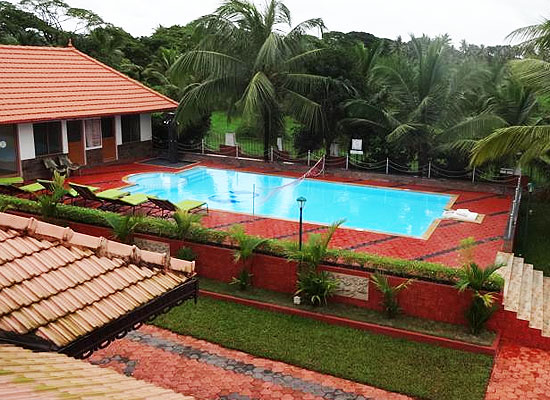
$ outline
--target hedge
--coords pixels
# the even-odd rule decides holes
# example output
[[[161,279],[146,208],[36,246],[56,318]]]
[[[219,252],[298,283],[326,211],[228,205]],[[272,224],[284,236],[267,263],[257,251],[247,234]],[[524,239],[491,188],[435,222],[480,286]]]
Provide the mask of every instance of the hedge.
[[[370,271],[376,270],[399,276],[417,278],[454,284],[460,275],[460,270],[441,264],[395,258],[348,250],[330,249],[325,262],[342,267]],[[58,204],[58,219],[98,226],[110,227],[104,216],[115,213],[107,211],[64,204]],[[137,228],[135,232],[169,238],[178,239],[176,223],[166,219],[154,217],[144,217],[143,222]],[[229,233],[202,227],[191,231],[189,236],[185,240],[198,243],[223,245],[230,246]],[[0,205],[8,205],[10,209],[33,214],[40,215],[40,207],[36,201],[5,195],[0,195]],[[285,250],[290,242],[276,239],[269,239],[258,248],[258,252],[281,257],[285,257]],[[504,281],[498,274],[494,274],[486,288],[490,290],[499,290],[503,287]]]

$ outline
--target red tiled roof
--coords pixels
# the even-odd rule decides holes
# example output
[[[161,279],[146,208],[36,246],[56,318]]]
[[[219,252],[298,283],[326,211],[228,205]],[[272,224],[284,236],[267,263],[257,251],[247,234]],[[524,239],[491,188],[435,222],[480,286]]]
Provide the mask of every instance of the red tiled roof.
[[[192,396],[185,396],[163,388],[118,373],[106,368],[101,368],[80,360],[76,360],[64,355],[54,353],[34,352],[10,345],[0,345],[0,398],[4,400],[19,400],[92,399],[145,400],[149,399],[162,400],[193,400]]]
[[[65,48],[0,45],[0,124],[31,122],[60,119],[79,118],[173,110],[178,103],[94,59],[72,47]]]
[[[74,232],[70,229],[11,214],[0,213],[0,342],[3,332],[15,335],[32,335],[60,348],[109,323],[183,284],[194,275],[194,263],[176,259],[164,254],[141,250],[135,247],[97,237]]]

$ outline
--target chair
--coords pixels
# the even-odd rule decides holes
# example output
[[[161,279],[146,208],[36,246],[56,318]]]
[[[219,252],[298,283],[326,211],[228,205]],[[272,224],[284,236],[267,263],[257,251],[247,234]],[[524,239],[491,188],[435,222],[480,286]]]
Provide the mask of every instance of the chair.
[[[132,208],[132,213],[135,213],[136,207],[142,206],[149,202],[150,202],[151,198],[144,194],[138,193],[136,194],[131,194],[118,198],[109,199],[105,199],[105,203],[106,202],[116,207],[121,208],[128,207]]]
[[[168,200],[159,199],[155,198],[148,199],[158,208],[161,210],[161,214],[163,217],[171,212],[184,211],[190,212],[197,211],[201,210],[203,206],[206,206],[206,211],[208,214],[208,204],[205,202],[193,200],[184,200],[177,203],[173,203]]]
[[[55,182],[51,180],[37,179],[37,182],[41,184],[43,186],[49,191],[53,193],[55,191],[56,185],[55,187]],[[79,196],[79,194],[74,188],[70,187],[69,188],[65,188],[66,192],[66,196],[72,198],[73,200]],[[93,192],[95,192],[100,189],[98,187],[83,185],[77,185],[80,186],[85,187],[89,189]],[[72,184],[75,185],[77,184]]]
[[[44,186],[37,182],[36,182],[34,183],[33,183],[21,186],[12,185],[11,184],[10,189],[12,193],[17,195],[19,194],[24,195],[28,195],[29,197],[30,198],[40,192],[46,190]]]
[[[64,175],[67,175],[67,168],[63,166],[58,166],[56,162],[51,158],[47,157],[49,158],[44,158],[43,161],[45,168],[49,170],[53,175],[54,171]]]
[[[18,176],[14,177],[1,177],[0,180],[0,192],[5,193],[12,193],[13,191],[13,186],[17,184],[22,184],[24,181],[22,177]]]
[[[110,189],[99,192],[94,192],[91,187],[70,183],[68,185],[77,192],[84,201],[84,205],[89,201],[93,202],[97,202],[103,205],[105,201],[116,199],[123,197],[129,194],[128,192],[124,192],[117,189]]]
[[[79,171],[82,166],[78,164],[72,162],[69,158],[67,154],[63,154],[58,157],[59,163],[60,166],[65,167],[68,173],[72,171]]]

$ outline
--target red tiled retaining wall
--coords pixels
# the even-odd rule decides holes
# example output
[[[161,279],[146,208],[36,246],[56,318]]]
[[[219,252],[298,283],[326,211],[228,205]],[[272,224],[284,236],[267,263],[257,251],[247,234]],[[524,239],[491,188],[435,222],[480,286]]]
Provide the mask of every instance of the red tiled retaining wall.
[[[399,294],[400,305],[406,315],[442,322],[457,324],[465,324],[464,314],[470,300],[470,294],[458,292],[453,286],[420,280],[416,280]],[[137,237],[168,243],[173,256],[182,245],[191,247],[197,256],[196,270],[199,275],[208,278],[228,282],[238,273],[241,267],[233,262],[233,250],[226,247],[184,242],[160,237],[138,234]],[[260,288],[291,294],[295,291],[297,265],[283,258],[260,254],[255,254],[253,261],[253,285]],[[499,332],[503,339],[510,339],[519,344],[550,350],[550,340],[541,336],[540,330],[529,328],[528,322],[517,319],[516,313],[503,310],[500,293],[496,298],[500,308],[488,324],[489,329]],[[339,296],[335,296],[334,300],[340,302],[372,309],[380,309],[381,296],[369,279],[369,295],[366,301]],[[110,237],[110,230],[106,228],[77,223],[70,223],[70,227],[76,231],[98,236]],[[322,266],[321,268],[332,272],[367,277],[372,273],[331,266]],[[391,284],[399,284],[406,279],[398,277],[390,277]]]

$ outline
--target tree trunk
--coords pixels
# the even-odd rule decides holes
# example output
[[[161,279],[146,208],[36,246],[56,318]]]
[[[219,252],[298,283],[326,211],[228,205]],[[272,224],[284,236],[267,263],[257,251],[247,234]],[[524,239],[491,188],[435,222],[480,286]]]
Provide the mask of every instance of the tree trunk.
[[[265,111],[263,125],[264,123],[264,133],[263,131],[264,137],[264,159],[265,163],[270,161],[270,157],[271,129],[271,114],[268,109]]]

